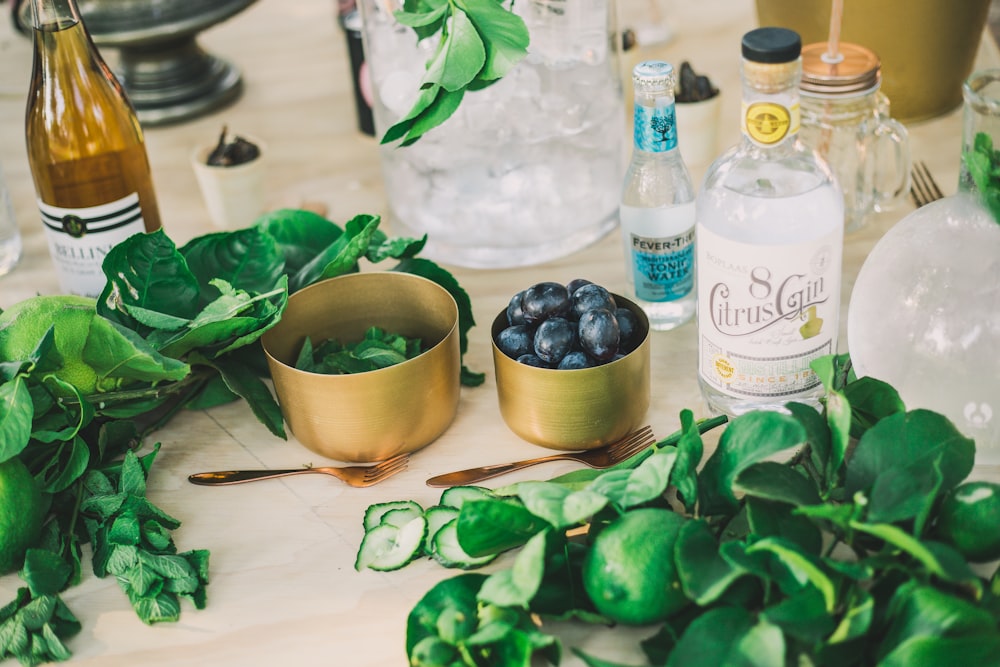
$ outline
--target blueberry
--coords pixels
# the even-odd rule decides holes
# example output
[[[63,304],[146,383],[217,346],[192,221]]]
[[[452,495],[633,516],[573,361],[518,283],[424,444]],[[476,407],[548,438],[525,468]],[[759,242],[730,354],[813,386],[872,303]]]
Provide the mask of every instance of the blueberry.
[[[497,347],[509,357],[516,359],[522,355],[533,352],[533,337],[527,326],[522,324],[508,327],[500,331],[496,339]]]
[[[535,332],[534,339],[534,351],[537,356],[548,364],[558,364],[566,354],[571,351],[576,334],[574,324],[561,317],[551,317],[540,324]]]
[[[525,324],[524,316],[521,303],[524,292],[523,290],[512,297],[507,307],[506,312],[508,323],[510,325],[521,325]]]
[[[618,351],[620,334],[617,320],[611,311],[604,309],[594,309],[586,312],[581,316],[578,325],[578,335],[582,346],[586,352],[600,362],[611,360]]]
[[[534,324],[552,317],[563,317],[570,311],[570,301],[568,292],[565,286],[559,283],[551,282],[540,282],[526,289],[523,294],[521,301],[521,306],[525,323]]]
[[[524,354],[517,358],[517,362],[526,365],[541,368],[549,368],[549,365],[547,364],[534,354]]]
[[[641,342],[641,336],[642,334],[640,322],[635,313],[625,307],[620,307],[615,310],[615,316],[618,323],[620,335],[619,344],[619,348],[622,353],[627,354],[636,349]]]
[[[570,351],[559,363],[557,367],[559,369],[568,370],[589,368],[597,365],[594,360],[585,353],[581,351]]]
[[[575,319],[579,319],[586,311],[601,308],[614,312],[617,306],[614,299],[604,287],[594,284],[589,284],[580,287],[572,294],[571,301],[572,312]]]
[[[572,280],[566,285],[568,293],[572,297],[576,290],[585,285],[592,284],[592,282],[586,279],[581,278],[577,278]]]

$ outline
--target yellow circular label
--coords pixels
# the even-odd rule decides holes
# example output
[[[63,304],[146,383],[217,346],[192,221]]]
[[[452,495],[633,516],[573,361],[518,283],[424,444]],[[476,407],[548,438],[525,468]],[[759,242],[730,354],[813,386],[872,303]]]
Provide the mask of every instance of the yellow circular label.
[[[748,106],[745,113],[745,125],[747,133],[756,142],[767,145],[774,144],[780,141],[789,133],[792,117],[789,109],[781,105],[770,102],[757,102]]]
[[[716,372],[723,380],[728,380],[732,378],[735,372],[734,368],[730,361],[725,357],[721,355],[716,355],[713,360],[713,364]]]

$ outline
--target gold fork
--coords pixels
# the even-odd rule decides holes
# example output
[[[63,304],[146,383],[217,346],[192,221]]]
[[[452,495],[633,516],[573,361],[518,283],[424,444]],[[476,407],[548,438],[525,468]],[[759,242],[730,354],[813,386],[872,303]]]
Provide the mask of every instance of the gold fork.
[[[263,470],[235,470],[198,473],[190,475],[188,479],[193,484],[212,486],[217,485],[228,485],[287,476],[314,473],[328,474],[336,477],[353,487],[367,487],[382,481],[406,468],[410,457],[407,452],[370,466],[330,467],[310,467],[291,469]]]
[[[925,163],[921,161],[917,161],[914,165],[911,171],[912,175],[912,181],[910,193],[915,204],[918,208],[942,198],[944,196],[930,172]]]
[[[469,484],[542,463],[561,460],[570,460],[582,463],[592,468],[601,469],[613,466],[656,442],[649,425],[628,434],[618,441],[589,451],[561,453],[503,464],[488,465],[440,475],[427,480],[426,485],[434,487],[452,486]]]

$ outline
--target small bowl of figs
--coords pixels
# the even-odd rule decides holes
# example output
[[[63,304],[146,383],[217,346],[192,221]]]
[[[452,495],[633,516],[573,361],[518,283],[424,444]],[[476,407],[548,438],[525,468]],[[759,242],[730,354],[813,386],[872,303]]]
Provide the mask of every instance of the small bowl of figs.
[[[523,440],[548,448],[562,450],[588,450],[616,441],[642,424],[650,403],[650,362],[649,321],[636,303],[584,278],[564,283],[549,281],[532,284],[512,296],[507,307],[496,316],[491,327],[492,347],[500,412],[507,426]]]

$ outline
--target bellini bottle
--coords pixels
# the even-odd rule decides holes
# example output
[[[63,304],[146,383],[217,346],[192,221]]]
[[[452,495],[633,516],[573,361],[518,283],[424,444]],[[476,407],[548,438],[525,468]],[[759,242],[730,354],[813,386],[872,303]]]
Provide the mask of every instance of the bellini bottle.
[[[107,282],[100,266],[107,252],[115,245],[133,234],[159,229],[160,221],[142,130],[131,105],[116,78],[100,56],[83,23],[74,0],[31,0],[33,16],[34,59],[26,113],[26,139],[29,163],[51,256],[64,292],[97,297]]]
[[[695,313],[694,258],[695,195],[689,174],[678,149],[674,99],[675,70],[668,62],[646,61],[636,65],[633,72],[634,98],[634,150],[625,178],[619,214],[626,262],[625,270],[630,294],[645,312],[653,329],[662,330],[672,329],[689,320]]]
[[[781,409],[789,400],[817,404],[824,388],[809,364],[816,358],[837,352],[844,226],[843,198],[829,167],[799,142],[799,80],[801,76],[801,42],[797,33],[783,28],[761,28],[747,33],[742,40],[742,142],[725,153],[710,166],[697,199],[698,369],[700,388],[712,411],[733,415],[757,409]]]

